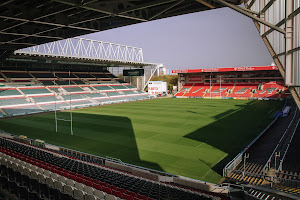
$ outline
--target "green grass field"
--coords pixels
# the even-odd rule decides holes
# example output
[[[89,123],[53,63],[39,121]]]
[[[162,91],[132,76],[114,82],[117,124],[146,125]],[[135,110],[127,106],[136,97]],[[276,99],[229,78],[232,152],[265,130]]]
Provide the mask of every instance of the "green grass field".
[[[192,178],[216,183],[222,178],[222,168],[261,132],[273,118],[276,111],[282,108],[283,102],[275,101],[225,100],[185,99],[173,99],[157,99],[73,110],[74,137],[70,135],[70,122],[59,121],[59,132],[55,133],[54,113],[48,113],[0,120],[1,129],[11,133],[27,136],[34,139],[38,138],[50,143],[101,156],[108,156],[118,158],[125,162]],[[70,115],[68,111],[58,113],[60,118],[68,119]]]

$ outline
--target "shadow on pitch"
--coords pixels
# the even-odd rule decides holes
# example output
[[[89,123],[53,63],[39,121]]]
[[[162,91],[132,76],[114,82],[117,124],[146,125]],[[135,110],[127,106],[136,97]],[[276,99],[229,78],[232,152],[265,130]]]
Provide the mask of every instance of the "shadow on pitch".
[[[103,157],[107,156],[120,159],[124,162],[162,171],[164,170],[157,164],[141,160],[139,156],[139,153],[131,120],[126,117],[92,114],[73,112],[73,137],[70,133],[70,122],[64,121],[58,121],[58,133],[55,132],[54,113],[36,115],[34,116],[27,116],[27,118],[23,118],[33,124],[29,130],[26,125],[18,124],[19,133],[23,129],[22,134],[34,139],[42,139],[48,143],[99,156]],[[57,112],[58,118],[67,120],[70,119],[70,112]],[[8,127],[14,134],[13,124]]]
[[[217,115],[213,117],[216,121],[204,127],[198,129],[184,136],[184,137],[198,141],[203,142],[228,154],[228,155],[217,163],[212,169],[221,175],[224,166],[231,160],[249,144],[258,134],[261,131],[265,128],[269,121],[273,120],[273,115],[268,114],[270,113],[265,113],[264,109],[256,109],[261,106],[267,106],[261,101],[251,101],[245,105],[239,105],[237,100],[237,109],[232,109]],[[258,123],[258,126],[254,126],[253,123]]]

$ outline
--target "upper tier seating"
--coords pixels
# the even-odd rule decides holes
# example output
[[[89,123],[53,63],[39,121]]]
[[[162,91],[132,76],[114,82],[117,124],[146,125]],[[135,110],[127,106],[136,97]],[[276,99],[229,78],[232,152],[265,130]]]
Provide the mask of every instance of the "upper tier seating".
[[[81,92],[85,91],[81,88],[76,86],[74,87],[64,87],[62,88],[68,92]]]
[[[73,80],[74,83],[78,85],[81,85],[86,83],[80,80]]]
[[[135,91],[128,90],[130,91],[122,91],[125,95],[138,94],[134,92]]]
[[[127,88],[131,89],[136,88],[131,85],[124,84]]]
[[[2,72],[7,78],[16,79],[21,79],[19,78],[24,79],[31,79],[34,77],[30,76],[27,72],[20,72],[16,71],[14,72],[10,72],[2,71]]]
[[[65,80],[63,81],[56,81],[54,82],[58,85],[73,85],[75,84],[71,81]]]
[[[113,90],[111,87],[107,86],[93,86],[95,89],[100,90]]]
[[[65,73],[61,73],[55,72],[55,76],[57,76],[59,78],[77,78],[74,74],[70,73],[70,74],[67,72]]]
[[[92,93],[88,94],[83,94],[84,96],[92,98],[101,98],[106,97],[106,95],[98,93]]]
[[[10,96],[23,95],[15,88],[0,88],[0,98],[2,95],[2,97],[6,96]]]
[[[46,96],[32,97],[36,103],[49,102],[58,101],[55,96],[51,95],[52,96]]]
[[[38,83],[31,82],[31,86],[26,86],[26,84],[22,84],[11,87],[4,85],[4,87],[0,87],[0,108],[5,112],[7,109],[7,116],[25,114],[52,110],[69,109],[71,104],[76,107],[81,106],[91,106],[121,102],[149,99],[148,94],[135,88],[127,83],[123,84],[116,82],[112,82],[110,78],[108,78],[110,81],[104,84],[92,76],[93,72],[88,74],[79,72],[71,73],[70,85],[69,86],[68,72],[56,72],[55,75],[60,78],[54,78],[54,72],[46,71],[31,71],[29,75],[27,71],[19,72],[21,71],[16,71],[17,76],[23,77],[19,74],[27,74],[27,76],[35,76],[31,79],[38,79]],[[91,84],[85,83],[80,78],[89,76],[93,78],[88,78],[88,80],[94,79],[96,84]],[[104,71],[101,76],[105,73],[107,78],[108,71]],[[79,78],[74,76],[74,74],[79,74]],[[14,73],[14,71],[10,71],[9,73]],[[6,116],[6,115],[1,115],[0,117]],[[42,87],[40,83],[44,84]],[[32,108],[27,106],[34,106]],[[4,78],[3,81],[7,81]]]
[[[110,85],[110,87],[116,90],[128,89],[128,88],[122,85]]]
[[[96,78],[90,74],[82,73],[74,73],[77,77],[82,78]]]
[[[35,78],[39,79],[42,78],[40,79],[47,78],[47,79],[52,78],[53,80],[54,76],[51,72],[30,72]]]
[[[97,78],[110,78],[105,74],[104,74],[100,73],[102,74],[92,73],[93,76]]]
[[[25,104],[29,104],[28,100],[27,102],[25,98],[21,97],[18,98],[4,98],[6,99],[2,98],[0,100],[0,106],[4,106],[15,105]]]
[[[46,94],[51,93],[50,91],[45,88],[19,88],[25,95],[40,94]]]
[[[107,92],[105,93],[109,96],[116,96],[123,95],[118,92]]]
[[[40,81],[43,85],[48,86],[54,85],[54,82],[49,80],[49,81],[44,80],[40,80]],[[57,80],[56,79],[56,81],[57,81]]]

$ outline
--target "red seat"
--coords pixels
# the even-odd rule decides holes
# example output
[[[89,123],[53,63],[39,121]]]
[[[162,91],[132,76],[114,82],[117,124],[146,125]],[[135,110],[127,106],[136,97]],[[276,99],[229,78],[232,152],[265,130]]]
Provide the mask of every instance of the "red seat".
[[[102,191],[106,192],[107,194],[111,194],[112,192],[110,188],[108,187],[103,186],[102,189]]]
[[[134,197],[127,194],[123,194],[123,199],[128,200],[133,200],[134,198]]]
[[[95,183],[94,182],[93,187],[98,190],[102,190],[102,186],[99,184]]]
[[[93,182],[89,180],[87,180],[83,183],[87,186],[93,187]]]
[[[144,200],[148,200],[148,197],[147,197],[143,195],[137,194],[137,197],[140,199]]]
[[[76,176],[72,175],[70,175],[69,178],[73,180],[76,180]]]
[[[119,191],[112,189],[112,195],[117,196],[115,197],[123,198],[123,194]]]
[[[117,190],[117,187],[113,185],[110,185],[109,188],[113,190]]]
[[[134,192],[128,191],[126,193],[131,196],[136,197],[138,195]]]
[[[84,183],[84,179],[79,177],[78,178],[77,176],[76,181],[80,183]]]

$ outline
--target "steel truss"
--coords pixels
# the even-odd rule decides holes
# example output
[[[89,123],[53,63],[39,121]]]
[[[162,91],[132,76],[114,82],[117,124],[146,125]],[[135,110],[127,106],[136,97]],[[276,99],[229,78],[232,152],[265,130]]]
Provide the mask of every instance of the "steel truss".
[[[144,62],[142,48],[140,48],[124,45],[93,40],[89,39],[79,38],[75,38],[70,38],[65,40],[61,40],[39,45],[26,48],[25,49],[17,50],[13,53],[17,54],[36,55],[40,56],[63,57],[67,58],[84,59],[103,60],[107,60],[131,62]]]

